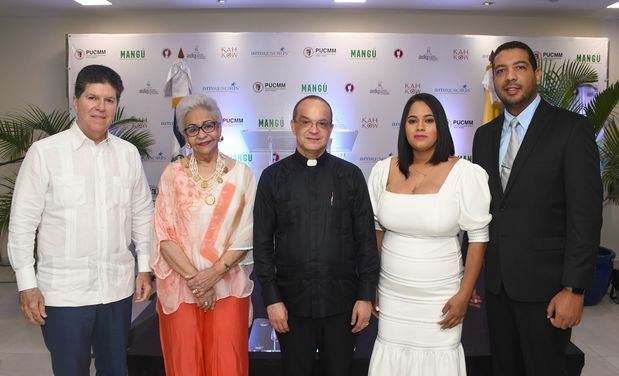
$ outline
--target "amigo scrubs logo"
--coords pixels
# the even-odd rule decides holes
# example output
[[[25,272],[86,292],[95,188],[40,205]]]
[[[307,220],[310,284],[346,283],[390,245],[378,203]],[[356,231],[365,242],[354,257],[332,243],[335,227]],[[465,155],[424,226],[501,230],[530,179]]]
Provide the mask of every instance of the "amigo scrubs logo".
[[[202,86],[202,91],[205,92],[217,92],[230,93],[234,93],[240,90],[240,88],[236,82],[233,82],[227,85],[212,85],[207,84]]]
[[[444,87],[434,88],[433,93],[438,94],[450,94],[464,95],[468,94],[472,91],[471,90],[468,86],[468,84],[463,84],[462,86],[458,87]]]
[[[253,57],[279,58],[285,57],[289,54],[285,47],[282,47],[276,50],[256,50],[250,51],[250,56]]]

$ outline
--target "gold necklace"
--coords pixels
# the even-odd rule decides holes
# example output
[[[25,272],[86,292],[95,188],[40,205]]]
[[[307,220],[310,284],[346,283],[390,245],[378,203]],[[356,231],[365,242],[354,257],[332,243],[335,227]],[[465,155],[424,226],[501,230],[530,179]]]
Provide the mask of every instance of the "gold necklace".
[[[426,173],[424,173],[418,170],[411,164],[410,167],[414,172],[419,174],[422,176],[421,179],[417,185],[411,189],[411,193],[415,193],[417,187],[424,181],[426,177],[432,173],[435,169],[434,166],[429,169]]]
[[[206,195],[205,202],[208,205],[213,205],[216,201],[214,190],[215,184],[222,184],[223,180],[222,175],[228,172],[227,166],[226,168],[223,154],[218,153],[215,170],[211,176],[207,178],[202,177],[199,172],[196,158],[193,153],[190,156],[187,166],[192,176],[193,180],[200,188],[204,190]]]

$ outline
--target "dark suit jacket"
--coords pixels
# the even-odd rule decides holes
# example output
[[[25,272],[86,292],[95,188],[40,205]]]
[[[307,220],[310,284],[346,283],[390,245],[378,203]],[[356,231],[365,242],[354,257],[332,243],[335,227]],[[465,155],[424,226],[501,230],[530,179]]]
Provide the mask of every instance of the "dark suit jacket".
[[[483,167],[489,174],[489,184],[492,198],[490,211],[493,217],[490,227],[490,239],[486,254],[486,288],[495,293],[499,292],[502,284],[509,297],[517,301],[539,302],[549,301],[563,286],[588,288],[592,285],[602,219],[602,193],[598,151],[590,121],[582,116],[550,105],[542,99],[534,115],[516,156],[507,186],[503,193],[498,162],[501,129],[504,121],[504,114],[476,130],[473,147],[473,161]]]

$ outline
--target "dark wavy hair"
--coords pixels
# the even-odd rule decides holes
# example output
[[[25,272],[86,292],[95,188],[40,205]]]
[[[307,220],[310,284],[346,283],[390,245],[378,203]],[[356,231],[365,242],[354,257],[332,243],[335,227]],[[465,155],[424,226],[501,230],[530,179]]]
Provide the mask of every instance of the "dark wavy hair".
[[[409,175],[409,166],[414,162],[413,150],[406,137],[406,125],[409,112],[413,104],[418,101],[424,102],[430,109],[434,117],[437,130],[437,143],[433,154],[429,162],[434,165],[447,161],[449,157],[455,155],[455,149],[452,137],[449,130],[448,121],[443,107],[438,99],[433,95],[426,93],[421,93],[413,96],[407,101],[404,107],[401,119],[398,138],[398,168],[407,179]]]
[[[116,93],[116,99],[119,100],[124,88],[121,78],[117,72],[107,66],[99,65],[89,65],[85,67],[78,73],[75,84],[74,93],[75,97],[80,98],[88,84],[98,83],[103,84],[110,84],[114,89]]]

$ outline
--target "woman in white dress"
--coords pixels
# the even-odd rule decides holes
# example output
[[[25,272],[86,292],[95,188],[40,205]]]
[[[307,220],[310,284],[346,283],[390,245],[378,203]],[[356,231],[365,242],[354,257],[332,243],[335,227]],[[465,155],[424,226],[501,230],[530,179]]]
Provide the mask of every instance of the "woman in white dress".
[[[375,216],[378,247],[381,253],[381,267],[378,294],[380,305],[378,336],[374,345],[369,371],[369,376],[445,376],[466,374],[464,353],[460,342],[462,324],[482,266],[488,235],[490,197],[487,174],[481,167],[454,156],[454,146],[444,109],[433,95],[422,93],[411,97],[404,107],[398,140],[398,156],[378,162],[372,171],[368,183]],[[467,230],[470,241],[464,268],[457,236],[460,230]]]

